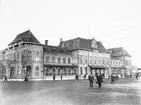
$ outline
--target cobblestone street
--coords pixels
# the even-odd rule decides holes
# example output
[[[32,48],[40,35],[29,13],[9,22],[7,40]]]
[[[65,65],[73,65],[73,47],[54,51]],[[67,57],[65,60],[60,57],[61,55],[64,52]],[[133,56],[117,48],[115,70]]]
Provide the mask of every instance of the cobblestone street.
[[[105,80],[102,86],[102,88],[98,88],[97,84],[94,84],[94,88],[90,88],[89,85],[88,80],[73,80],[53,81],[41,81],[17,82],[19,81],[11,82],[13,81],[7,82],[0,82],[0,100],[1,104],[0,105],[141,105],[141,86],[140,84],[141,80],[129,79],[119,79],[121,80],[115,82],[115,84],[110,84],[110,80],[106,79],[108,80]]]

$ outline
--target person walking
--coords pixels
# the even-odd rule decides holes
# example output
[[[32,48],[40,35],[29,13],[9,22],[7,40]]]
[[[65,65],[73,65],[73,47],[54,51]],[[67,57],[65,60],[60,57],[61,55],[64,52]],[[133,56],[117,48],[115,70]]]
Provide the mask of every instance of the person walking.
[[[97,79],[98,87],[101,88],[102,82],[102,77],[100,73],[97,73],[97,77],[96,75]]]
[[[62,73],[60,76],[60,77],[62,81]]]
[[[53,79],[55,82],[56,75],[55,77],[55,73],[53,73]]]
[[[91,87],[93,87],[94,76],[91,74],[93,73],[91,73],[88,78],[90,86]]]
[[[111,84],[113,84],[115,80],[115,78],[113,74],[111,76]]]
[[[138,73],[136,73],[136,78],[138,81]]]
[[[5,74],[4,78],[4,82],[7,82],[7,76]]]

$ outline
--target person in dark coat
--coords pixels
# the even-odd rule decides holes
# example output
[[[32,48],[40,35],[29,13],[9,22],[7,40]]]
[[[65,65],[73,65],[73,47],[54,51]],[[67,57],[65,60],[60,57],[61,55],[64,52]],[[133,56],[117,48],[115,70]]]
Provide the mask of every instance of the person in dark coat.
[[[98,74],[97,72],[96,78],[97,76],[97,81],[99,88],[101,88],[102,82],[102,77],[99,72]]]
[[[7,82],[7,76],[5,74],[4,78],[4,82]]]
[[[111,78],[111,84],[113,84],[115,80],[115,77],[112,73]]]
[[[53,74],[53,79],[55,82],[55,74]]]
[[[60,77],[62,81],[62,73],[60,76]]]
[[[90,86],[91,87],[93,87],[94,76],[92,74],[91,75],[90,74],[88,78]]]
[[[136,73],[136,78],[138,81],[138,73]]]

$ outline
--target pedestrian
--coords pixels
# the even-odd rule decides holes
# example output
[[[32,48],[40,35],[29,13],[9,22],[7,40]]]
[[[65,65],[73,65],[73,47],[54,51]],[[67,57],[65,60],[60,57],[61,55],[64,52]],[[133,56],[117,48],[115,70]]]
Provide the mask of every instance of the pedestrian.
[[[121,73],[121,77],[122,79],[122,75]]]
[[[84,76],[84,79],[86,79],[86,73]]]
[[[138,81],[138,73],[136,73],[136,78]]]
[[[62,81],[62,73],[60,76],[60,77]]]
[[[115,80],[115,78],[113,74],[111,76],[111,84],[113,84]]]
[[[55,82],[55,74],[53,72],[53,79]]]
[[[26,74],[25,77],[24,81],[28,81],[28,78]]]
[[[88,78],[90,87],[93,87],[94,76],[91,74],[93,73],[91,73]]]
[[[96,76],[97,78],[98,87],[101,88],[102,82],[102,75],[99,73],[98,72]]]
[[[109,80],[110,79],[110,75],[108,75]]]
[[[116,80],[119,80],[118,73],[116,76]]]
[[[4,82],[7,82],[7,76],[5,74],[4,78]]]

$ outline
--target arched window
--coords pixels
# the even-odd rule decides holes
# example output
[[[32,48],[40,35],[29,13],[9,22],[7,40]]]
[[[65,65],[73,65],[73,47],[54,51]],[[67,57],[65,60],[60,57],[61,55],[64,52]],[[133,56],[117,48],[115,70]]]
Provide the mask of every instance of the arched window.
[[[36,66],[35,71],[35,76],[39,76],[39,66]]]
[[[101,64],[101,58],[99,56],[99,64]]]
[[[52,63],[55,63],[56,58],[54,57],[52,57]]]
[[[46,70],[46,76],[50,75],[49,70],[49,68],[47,66],[45,70]]]
[[[37,65],[36,67],[36,71],[39,71],[39,67]]]
[[[58,63],[61,63],[61,59],[62,58],[58,57]]]
[[[48,55],[46,58],[46,63],[49,63],[50,61],[50,57]]]
[[[68,74],[69,76],[71,73],[71,71],[69,67]]]
[[[66,58],[64,57],[63,59],[63,63],[66,63]]]
[[[32,56],[32,52],[30,51],[28,51],[28,57],[31,57]]]
[[[59,67],[58,69],[58,74],[59,76],[61,71]]]
[[[80,55],[80,64],[83,64],[83,58],[82,57],[84,56]]]
[[[70,58],[68,58],[68,62],[70,65],[71,61]]]
[[[88,56],[86,54],[85,58],[85,62],[87,65],[88,61]]]
[[[103,60],[103,63],[101,64],[105,65],[105,59],[103,58],[102,62]]]
[[[64,71],[64,75],[66,75],[67,74],[66,69],[65,67]]]
[[[36,52],[36,57],[39,58],[39,51]]]
[[[96,55],[95,58],[94,62],[96,65],[97,59]]]
[[[72,74],[76,75],[76,68],[74,68],[74,73]]]
[[[39,59],[39,51],[37,51],[36,54],[36,61],[39,61],[40,57]]]

